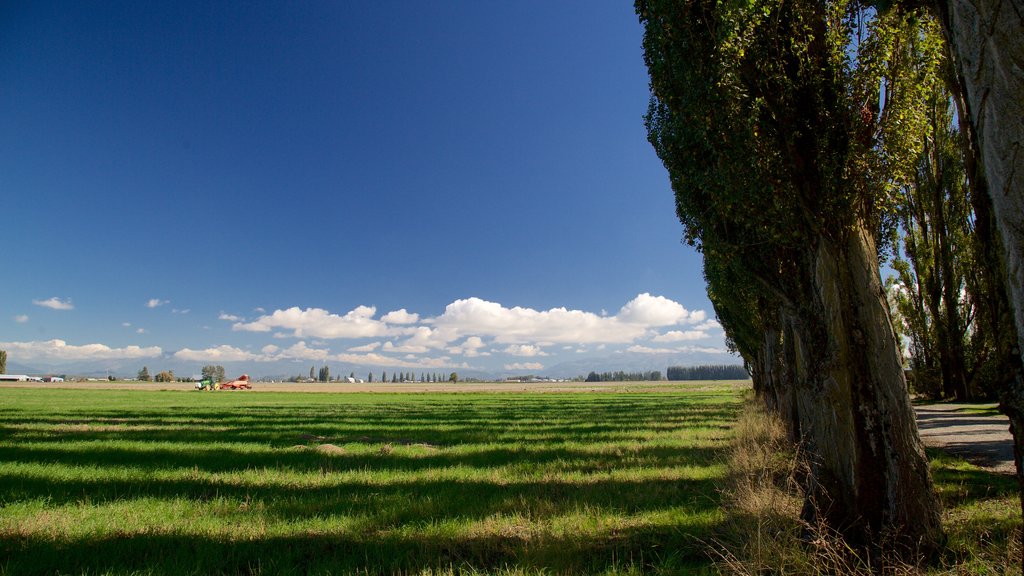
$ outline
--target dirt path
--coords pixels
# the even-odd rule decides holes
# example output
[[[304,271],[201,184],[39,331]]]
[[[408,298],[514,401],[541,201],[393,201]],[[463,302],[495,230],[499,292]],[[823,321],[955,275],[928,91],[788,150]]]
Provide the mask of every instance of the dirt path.
[[[976,464],[1001,473],[1013,474],[1015,470],[1013,455],[1012,439],[1009,429],[1009,421],[1005,415],[985,415],[972,412],[986,406],[951,404],[936,404],[915,406],[920,434],[925,444],[930,447],[940,448]]]

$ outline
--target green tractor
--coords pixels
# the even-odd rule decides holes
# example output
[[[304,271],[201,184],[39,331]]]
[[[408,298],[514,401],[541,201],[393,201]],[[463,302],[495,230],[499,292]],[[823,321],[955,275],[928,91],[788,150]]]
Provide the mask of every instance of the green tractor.
[[[215,390],[216,386],[212,378],[205,378],[195,384],[195,390]]]

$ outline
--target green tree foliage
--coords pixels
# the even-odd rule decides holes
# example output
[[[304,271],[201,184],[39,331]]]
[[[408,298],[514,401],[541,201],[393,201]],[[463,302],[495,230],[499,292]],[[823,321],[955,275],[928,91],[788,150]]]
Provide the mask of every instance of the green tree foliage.
[[[202,379],[209,379],[215,382],[223,382],[226,378],[225,370],[223,366],[217,365],[207,365],[202,367],[201,371]]]
[[[457,383],[459,379],[458,375],[456,372],[452,372],[447,380],[452,383]]]
[[[7,352],[4,350],[0,350],[0,374],[6,374],[7,356]]]
[[[923,116],[908,69],[914,53],[909,39],[919,38],[919,15],[893,12],[878,15],[843,0],[753,0],[741,3],[724,0],[637,0],[637,11],[645,28],[644,47],[653,97],[646,121],[650,140],[667,168],[687,240],[703,254],[709,294],[730,341],[755,374],[755,386],[773,398],[800,396],[782,413],[803,438],[810,471],[806,484],[805,520],[824,522],[843,533],[851,544],[864,545],[883,532],[900,533],[902,545],[932,549],[942,540],[937,508],[878,274],[879,231],[891,227],[894,183],[910,175],[920,147],[908,135]]]
[[[953,126],[952,102],[939,81],[935,80],[929,103],[929,122],[922,139],[924,143],[915,177],[900,189],[897,210],[901,234],[895,242],[893,267],[898,276],[889,284],[896,319],[909,342],[908,356],[916,389],[937,398],[945,397],[965,400],[981,391],[977,385],[969,385],[980,362],[990,354],[992,346],[984,341],[987,334],[971,330],[978,305],[985,305],[977,297],[975,274],[973,215],[958,130]]]
[[[676,366],[668,367],[666,372],[668,381],[717,380],[741,380],[749,378],[748,372],[743,366],[735,365],[704,365],[700,366],[692,366],[688,367]]]
[[[150,373],[149,375],[148,367],[144,366],[137,374],[137,380],[141,381],[145,381],[147,382],[151,380]]]
[[[153,378],[155,382],[174,382],[175,380],[173,371],[162,371]]]
[[[318,382],[330,382],[330,376],[329,367],[323,366],[318,373]]]
[[[585,380],[587,382],[617,382],[640,381],[661,381],[661,371],[628,372],[620,371],[598,373],[594,371],[590,371]]]

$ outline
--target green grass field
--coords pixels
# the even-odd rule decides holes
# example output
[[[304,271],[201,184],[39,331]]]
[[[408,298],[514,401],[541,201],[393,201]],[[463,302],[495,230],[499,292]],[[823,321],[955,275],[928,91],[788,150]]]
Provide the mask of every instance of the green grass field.
[[[650,392],[514,394],[491,393],[381,394],[224,393],[88,390],[0,389],[0,574],[170,574],[586,573],[670,573],[698,571],[708,566],[703,541],[724,519],[717,490],[725,475],[724,456],[743,397],[739,386],[684,385]]]

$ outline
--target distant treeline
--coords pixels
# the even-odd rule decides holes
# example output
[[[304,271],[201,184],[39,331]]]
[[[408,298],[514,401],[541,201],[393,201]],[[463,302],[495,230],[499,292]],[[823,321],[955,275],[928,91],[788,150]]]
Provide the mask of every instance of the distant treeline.
[[[704,366],[692,366],[688,367],[672,366],[667,369],[667,379],[671,381],[692,380],[737,380],[748,379],[750,376],[746,370],[742,365],[706,365]]]
[[[585,380],[587,382],[608,382],[631,381],[655,381],[662,380],[662,373],[659,371],[635,372],[627,372],[619,371],[598,373],[593,371],[588,374]]]

